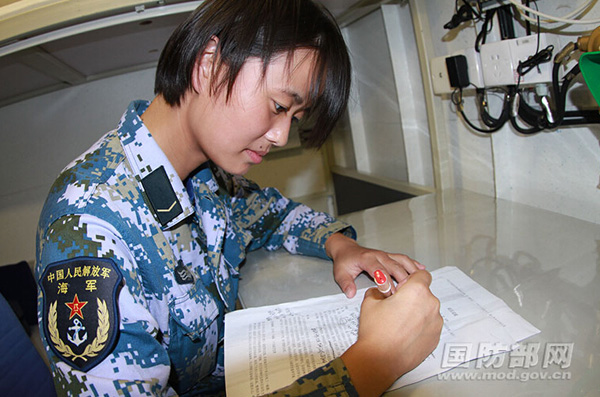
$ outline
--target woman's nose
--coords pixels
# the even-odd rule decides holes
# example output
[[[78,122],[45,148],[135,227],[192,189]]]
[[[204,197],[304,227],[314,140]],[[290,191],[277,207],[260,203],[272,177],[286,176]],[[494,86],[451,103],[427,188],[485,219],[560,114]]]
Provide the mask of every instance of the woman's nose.
[[[291,126],[291,122],[287,121],[277,123],[272,126],[269,130],[265,135],[265,136],[270,143],[275,146],[282,147],[286,145],[287,143]]]

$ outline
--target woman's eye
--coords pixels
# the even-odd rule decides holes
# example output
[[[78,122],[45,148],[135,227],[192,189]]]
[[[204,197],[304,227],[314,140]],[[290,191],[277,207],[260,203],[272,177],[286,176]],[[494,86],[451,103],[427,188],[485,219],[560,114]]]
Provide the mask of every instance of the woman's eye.
[[[278,115],[282,113],[287,114],[290,110],[290,108],[279,104],[280,103],[274,102],[274,112],[277,116]],[[301,117],[293,116],[292,119],[292,123],[296,123],[300,121]]]
[[[275,102],[275,113],[278,114],[283,112],[287,112],[288,110],[289,109]]]

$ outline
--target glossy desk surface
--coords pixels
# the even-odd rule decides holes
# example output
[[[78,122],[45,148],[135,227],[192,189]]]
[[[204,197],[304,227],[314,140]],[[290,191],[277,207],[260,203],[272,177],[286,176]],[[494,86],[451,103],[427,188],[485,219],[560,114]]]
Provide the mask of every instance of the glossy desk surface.
[[[400,396],[557,396],[600,396],[600,225],[520,204],[468,192],[451,191],[427,195],[350,214],[339,217],[356,227],[361,245],[393,252],[404,253],[418,260],[432,270],[446,266],[456,266],[488,290],[505,301],[512,309],[542,331],[522,344],[527,350],[520,355],[501,354],[494,360],[472,362],[465,368],[456,368],[446,373],[462,379],[442,379],[434,377],[389,393]],[[269,252],[260,250],[251,254],[241,271],[240,297],[244,306],[251,307],[272,304],[341,292],[333,279],[330,262],[319,259],[289,255],[285,251]],[[359,288],[374,285],[365,275],[356,280]]]

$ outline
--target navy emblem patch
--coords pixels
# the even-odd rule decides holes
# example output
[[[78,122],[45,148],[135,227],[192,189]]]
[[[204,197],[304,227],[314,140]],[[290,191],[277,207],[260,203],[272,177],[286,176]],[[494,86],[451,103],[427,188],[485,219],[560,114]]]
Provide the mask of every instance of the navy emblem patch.
[[[43,313],[43,327],[50,346],[61,359],[75,368],[85,372],[92,368],[100,362],[110,353],[117,339],[119,324],[116,298],[122,281],[122,276],[114,262],[110,259],[85,257],[66,260],[48,265],[39,282],[44,294]]]

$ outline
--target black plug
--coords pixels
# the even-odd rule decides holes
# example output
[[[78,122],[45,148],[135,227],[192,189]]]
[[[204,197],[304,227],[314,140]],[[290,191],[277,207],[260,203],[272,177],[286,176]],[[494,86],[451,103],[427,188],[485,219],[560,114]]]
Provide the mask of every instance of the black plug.
[[[468,74],[468,69],[467,60],[464,55],[457,55],[455,56],[447,57],[445,60],[450,82],[450,86],[454,88],[464,88],[469,86],[470,82]]]

